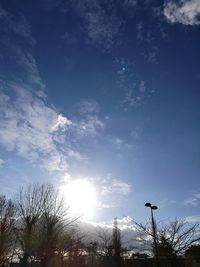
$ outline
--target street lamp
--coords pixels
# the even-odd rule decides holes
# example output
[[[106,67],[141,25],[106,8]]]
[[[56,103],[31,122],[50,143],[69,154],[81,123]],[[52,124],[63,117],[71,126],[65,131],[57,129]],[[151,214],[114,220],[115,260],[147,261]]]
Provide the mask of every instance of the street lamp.
[[[158,208],[157,206],[150,204],[152,203],[147,202],[145,205],[145,207],[149,207],[151,211],[152,228],[153,232],[154,244],[155,257],[156,263],[156,267],[159,267],[158,254],[157,244],[156,231],[155,223],[153,215],[153,210],[157,210]]]

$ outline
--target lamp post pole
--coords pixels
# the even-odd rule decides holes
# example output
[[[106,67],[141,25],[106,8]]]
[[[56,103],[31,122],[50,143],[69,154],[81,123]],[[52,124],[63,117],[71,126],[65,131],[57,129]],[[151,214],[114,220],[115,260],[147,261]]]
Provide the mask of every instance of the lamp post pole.
[[[157,210],[159,208],[156,206],[151,204],[151,203],[147,203],[146,202],[145,207],[149,207],[151,211],[151,215],[152,227],[153,234],[154,244],[154,252],[156,267],[159,267],[158,253],[157,244],[156,229],[154,218],[153,214],[153,210]]]

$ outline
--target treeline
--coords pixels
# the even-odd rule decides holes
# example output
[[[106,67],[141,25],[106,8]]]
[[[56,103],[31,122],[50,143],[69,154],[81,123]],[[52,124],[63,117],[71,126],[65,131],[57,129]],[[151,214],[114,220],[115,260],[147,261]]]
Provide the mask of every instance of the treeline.
[[[69,215],[68,209],[60,196],[53,186],[48,184],[39,185],[39,183],[19,190],[14,200],[9,200],[4,196],[0,196],[0,266],[11,266],[12,262],[19,262],[20,266],[25,267],[31,263],[44,267],[91,266],[106,266],[119,267],[125,264],[124,258],[142,260],[153,257],[154,251],[152,225],[133,222],[134,226],[135,236],[134,240],[130,240],[129,245],[125,247],[122,241],[121,232],[118,226],[117,219],[114,220],[112,233],[103,228],[98,231],[96,240],[90,241],[87,234],[79,231],[78,223],[78,219]],[[188,262],[195,260],[200,262],[200,247],[199,243],[200,237],[199,226],[196,224],[190,225],[183,221],[175,220],[161,225],[157,223],[157,229],[156,233],[158,254],[160,262],[167,260],[168,266],[172,266],[177,259],[186,255]]]
[[[52,185],[46,184],[40,185],[32,185],[25,189],[21,188],[18,192],[15,201],[7,200],[5,196],[0,196],[0,266],[6,266],[11,262],[18,259],[23,267],[27,266],[27,263],[31,261],[36,261],[41,263],[41,266],[53,266],[52,264],[59,261],[61,266],[64,259],[65,254],[72,251],[75,252],[76,248],[79,244],[80,239],[75,223],[77,219],[70,217],[62,199]]]

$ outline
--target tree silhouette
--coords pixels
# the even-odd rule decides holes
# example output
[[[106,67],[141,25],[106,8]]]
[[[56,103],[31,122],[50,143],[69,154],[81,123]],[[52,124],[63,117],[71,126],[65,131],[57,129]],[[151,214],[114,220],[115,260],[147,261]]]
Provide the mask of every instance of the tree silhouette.
[[[15,242],[14,231],[14,227],[15,221],[14,219],[16,211],[16,208],[14,204],[11,200],[7,200],[5,196],[0,195],[0,266],[5,266],[3,265],[9,264],[8,263],[13,251]]]
[[[113,238],[112,242],[113,250],[113,254],[115,265],[116,267],[120,267],[122,264],[122,259],[121,254],[122,250],[121,233],[119,227],[118,229],[118,225],[117,218],[114,219],[113,230]]]
[[[60,242],[63,235],[64,237],[66,227],[74,221],[72,218],[67,217],[67,207],[65,207],[63,200],[53,186],[49,186],[48,193],[45,200],[42,214],[38,224],[38,231],[39,249],[37,253],[37,257],[39,258],[43,267],[51,265],[56,260],[56,256],[59,254],[60,246]]]
[[[33,255],[38,245],[38,241],[36,237],[37,224],[43,213],[45,204],[51,189],[51,186],[46,184],[38,185],[40,184],[35,184],[28,186],[28,188],[21,188],[18,193],[16,198],[17,208],[18,215],[20,219],[20,225],[23,230],[19,237],[19,241],[20,249],[22,252],[22,256],[20,260],[22,267],[27,266],[28,261],[31,255]]]
[[[191,264],[194,260],[195,261],[199,263],[200,263],[200,246],[199,244],[197,245],[193,245],[187,249],[185,253],[186,261],[186,262]]]
[[[157,224],[157,235],[158,251],[159,257],[165,258],[169,258],[169,257],[173,258],[178,255],[183,254],[186,249],[190,246],[196,242],[200,240],[200,234],[198,230],[198,224],[191,225],[183,220],[176,219],[174,220],[165,222],[161,224]],[[134,222],[139,234],[139,238],[136,239],[142,245],[146,246],[146,249],[151,248],[153,249],[153,235],[151,225],[150,223],[145,224],[139,223]]]

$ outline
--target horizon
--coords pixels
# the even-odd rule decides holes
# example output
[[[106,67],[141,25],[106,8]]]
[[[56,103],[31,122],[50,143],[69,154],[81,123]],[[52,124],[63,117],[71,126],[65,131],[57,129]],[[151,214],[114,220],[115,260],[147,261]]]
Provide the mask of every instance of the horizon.
[[[107,1],[103,0],[52,1],[44,0],[38,2],[21,0],[20,5],[11,0],[0,0],[0,145],[0,193],[13,198],[20,187],[39,182],[52,184],[65,195],[65,199],[74,214],[84,214],[85,220],[98,224],[104,223],[108,225],[116,217],[123,221],[124,218],[133,218],[137,221],[146,221],[150,215],[149,210],[144,206],[147,201],[159,207],[154,216],[158,221],[170,218],[184,218],[191,222],[200,222],[200,141],[200,105],[200,54],[199,50],[200,38],[200,4],[198,0],[175,1],[171,0],[144,0]]]

